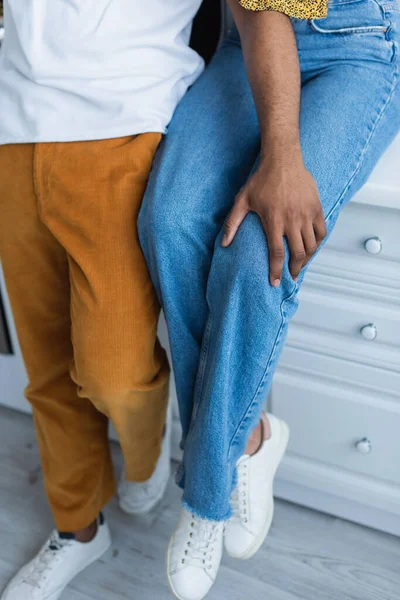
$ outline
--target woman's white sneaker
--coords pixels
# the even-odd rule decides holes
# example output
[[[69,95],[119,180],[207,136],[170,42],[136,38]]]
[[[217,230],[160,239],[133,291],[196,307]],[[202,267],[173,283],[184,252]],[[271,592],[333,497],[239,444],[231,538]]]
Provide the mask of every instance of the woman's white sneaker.
[[[11,580],[1,596],[1,600],[58,600],[66,587],[79,573],[92,563],[99,559],[110,547],[111,539],[107,524],[103,522],[98,528],[96,536],[89,543],[82,543],[72,539],[63,539],[58,532],[54,531],[34,559],[24,566]]]
[[[247,559],[253,556],[259,549],[263,543],[271,527],[274,509],[273,486],[275,474],[285,452],[289,438],[289,429],[287,423],[268,413],[271,434],[269,439],[265,440],[258,451],[253,456],[243,455],[237,463],[237,485],[231,497],[233,515],[226,527],[224,543],[227,552],[232,558]]]
[[[216,578],[222,557],[224,522],[218,522],[201,519],[182,509],[180,520],[176,529],[170,540],[167,553],[167,577],[172,593],[180,600],[200,600],[204,598],[211,588]]]
[[[118,489],[119,504],[121,509],[125,512],[132,515],[141,515],[149,513],[163,497],[171,475],[171,439],[172,421],[170,408],[168,410],[166,427],[161,449],[161,453],[154,471],[152,475],[147,481],[140,483],[127,481],[124,470],[122,473]]]

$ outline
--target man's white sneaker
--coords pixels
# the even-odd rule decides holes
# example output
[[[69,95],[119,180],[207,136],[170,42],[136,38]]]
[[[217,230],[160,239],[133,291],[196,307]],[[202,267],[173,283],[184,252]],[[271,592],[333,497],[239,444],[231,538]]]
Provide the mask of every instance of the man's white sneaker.
[[[161,453],[154,471],[152,475],[147,481],[139,483],[127,481],[123,470],[118,488],[119,506],[125,512],[132,515],[141,515],[149,513],[163,497],[171,474],[171,437],[172,423],[171,412],[169,408],[167,415],[167,420],[165,432],[161,448]]]
[[[108,525],[104,522],[99,527],[96,535],[93,540],[87,543],[82,543],[72,539],[63,539],[57,531],[53,532],[35,558],[23,567],[11,580],[1,596],[1,600],[58,600],[66,587],[80,572],[103,555],[110,546],[111,540]]]
[[[273,483],[275,474],[287,447],[289,436],[289,429],[286,423],[268,413],[271,434],[270,438],[264,441],[258,451],[253,456],[243,455],[237,463],[237,485],[231,497],[233,515],[226,527],[224,543],[227,552],[232,558],[247,559],[251,557],[259,550],[265,539],[271,526],[274,510]]]
[[[177,527],[169,543],[167,554],[167,577],[172,593],[180,600],[200,600],[205,597],[215,581],[222,557],[224,522],[218,522],[201,519],[182,509],[181,516]]]

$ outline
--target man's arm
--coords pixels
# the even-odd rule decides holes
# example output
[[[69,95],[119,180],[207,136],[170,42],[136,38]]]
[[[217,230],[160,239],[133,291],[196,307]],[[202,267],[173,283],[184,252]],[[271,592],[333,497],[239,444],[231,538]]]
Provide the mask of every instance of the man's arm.
[[[301,151],[299,131],[300,86],[300,71],[297,47],[291,21],[285,14],[268,10],[255,12],[244,9],[236,0],[228,0],[240,34],[246,68],[253,94],[259,119],[261,136],[261,157],[258,169],[236,198],[234,207],[226,221],[222,245],[227,247],[231,243],[242,221],[251,210],[260,216],[267,236],[270,256],[270,285],[278,286],[281,280],[284,257],[283,236],[287,238],[290,251],[290,272],[295,280],[306,262],[313,255],[326,234],[324,218],[315,181],[304,165]]]

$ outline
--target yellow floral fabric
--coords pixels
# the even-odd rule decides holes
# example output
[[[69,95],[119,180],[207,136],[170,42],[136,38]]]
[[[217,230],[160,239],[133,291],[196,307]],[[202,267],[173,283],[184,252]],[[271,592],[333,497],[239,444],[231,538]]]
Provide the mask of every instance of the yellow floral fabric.
[[[315,19],[327,17],[328,7],[328,0],[239,0],[240,3],[244,8],[255,11],[263,11],[268,10],[281,12],[291,17],[301,19]]]

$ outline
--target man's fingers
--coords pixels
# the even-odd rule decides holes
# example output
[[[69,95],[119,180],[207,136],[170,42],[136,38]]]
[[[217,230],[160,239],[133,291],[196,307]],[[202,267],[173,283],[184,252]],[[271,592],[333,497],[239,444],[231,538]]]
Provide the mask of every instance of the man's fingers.
[[[224,232],[221,244],[224,248],[225,247],[229,246],[233,240],[237,232],[240,225],[249,212],[244,198],[239,196],[236,200],[233,208],[226,219],[224,225]]]
[[[307,255],[306,252],[302,236],[300,229],[296,228],[291,230],[286,233],[290,252],[289,270],[293,279],[296,280],[301,270]]]
[[[283,266],[285,255],[285,249],[283,239],[283,230],[282,226],[274,226],[268,227],[263,220],[263,226],[267,237],[269,256],[269,274],[270,282],[273,287],[277,287],[281,284]]]

